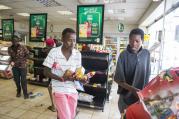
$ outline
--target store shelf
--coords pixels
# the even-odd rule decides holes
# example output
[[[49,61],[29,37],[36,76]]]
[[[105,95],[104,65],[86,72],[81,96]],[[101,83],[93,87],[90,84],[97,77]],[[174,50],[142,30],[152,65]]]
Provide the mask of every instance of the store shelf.
[[[0,40],[4,39],[3,38],[2,29],[0,29]]]
[[[113,59],[116,59],[112,61],[114,61],[116,60],[118,55],[119,53],[119,39],[110,37],[109,37],[105,39],[105,43],[106,47],[110,48],[112,51],[112,53]],[[116,62],[112,62],[114,63]]]
[[[41,86],[48,87],[50,81],[48,80],[50,79],[44,80],[46,78],[43,73],[44,68],[43,63],[45,58],[47,54],[47,53],[43,51],[45,51],[44,48],[36,47],[35,47],[30,51],[33,55],[33,56],[32,58],[28,58],[33,61],[33,68],[34,76],[35,78],[33,80],[29,79],[28,82],[30,84],[37,85]]]
[[[111,44],[106,44],[107,46],[111,45],[115,45],[116,47],[116,43],[111,43],[113,44],[109,43]]]
[[[120,39],[120,51],[119,49],[120,53],[125,49],[127,48],[128,42],[128,38],[126,37],[124,37]]]
[[[5,44],[0,44],[0,77],[4,79],[11,79],[13,77],[11,68],[9,68],[10,64],[10,56],[8,54],[8,47],[5,47]]]
[[[82,65],[86,70],[87,71],[92,71],[90,70],[96,71],[96,74],[90,79],[89,83],[84,85],[84,92],[82,93],[85,93],[94,97],[92,102],[88,102],[80,100],[78,100],[78,105],[81,106],[87,107],[94,108],[102,110],[104,110],[104,106],[107,98],[108,92],[108,72],[110,64],[111,58],[109,53],[105,53],[89,52],[81,52],[82,56]],[[80,94],[80,91],[79,92]]]
[[[41,82],[36,80],[28,80],[28,83],[31,84],[41,86],[48,87],[49,85],[49,81],[45,81]]]
[[[104,98],[98,97],[94,97],[93,102],[87,102],[78,100],[78,106],[87,107],[98,109],[104,111],[104,106],[106,99]]]

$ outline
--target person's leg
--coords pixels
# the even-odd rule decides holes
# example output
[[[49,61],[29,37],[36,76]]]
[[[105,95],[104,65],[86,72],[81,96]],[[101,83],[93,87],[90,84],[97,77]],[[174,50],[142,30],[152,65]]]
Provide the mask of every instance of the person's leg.
[[[118,106],[121,116],[121,118],[123,118],[125,110],[126,109],[128,105],[124,102],[124,98],[122,94],[121,96],[120,94],[118,102]]]
[[[27,81],[26,77],[27,73],[27,69],[25,68],[20,68],[21,84],[23,90],[24,98],[27,99],[28,98],[27,87]]]
[[[21,95],[21,91],[20,78],[20,73],[19,68],[13,67],[12,69],[15,85],[16,83],[17,92],[16,97],[20,97]]]
[[[78,94],[68,94],[68,103],[70,110],[71,115],[71,119],[75,119],[76,113],[77,104]]]
[[[56,107],[57,111],[57,115],[58,117],[56,118],[63,119],[71,119],[70,108],[69,110],[68,100],[67,102],[68,98],[67,95],[62,93],[53,93],[53,97]]]
[[[56,111],[53,98],[52,93],[52,85],[50,84],[49,83],[48,90],[50,97],[52,105],[47,108],[54,112]]]

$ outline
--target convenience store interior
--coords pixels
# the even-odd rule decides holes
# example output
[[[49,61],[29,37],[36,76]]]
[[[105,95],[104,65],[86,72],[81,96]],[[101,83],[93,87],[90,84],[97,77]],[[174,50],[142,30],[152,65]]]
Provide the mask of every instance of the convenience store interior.
[[[90,44],[89,47],[94,50],[103,52],[110,51],[112,59],[108,68],[109,70],[107,78],[107,82],[110,87],[108,94],[108,98],[102,108],[98,109],[94,109],[95,105],[91,105],[88,107],[82,107],[80,106],[77,108],[78,112],[75,119],[97,119],[101,118],[106,119],[120,119],[120,113],[118,109],[118,100],[119,96],[117,93],[117,85],[113,80],[117,58],[122,51],[127,47],[128,43],[129,34],[132,29],[138,27],[143,29],[147,38],[144,41],[143,47],[147,48],[151,54],[151,68],[152,70],[150,79],[154,78],[160,71],[173,67],[179,67],[179,54],[175,51],[179,51],[179,0],[0,0],[0,55],[2,56],[5,51],[3,47],[8,47],[11,43],[2,39],[2,19],[14,19],[14,27],[15,33],[19,34],[23,39],[22,44],[32,48],[37,47],[41,48],[45,47],[44,42],[33,42],[29,41],[29,20],[30,14],[41,13],[47,13],[47,30],[46,37],[51,37],[61,40],[61,34],[64,28],[72,28],[76,30],[77,18],[77,5],[91,5],[104,4],[103,42],[102,45]],[[7,75],[0,69],[1,74],[0,83],[0,119],[56,119],[56,113],[48,109],[51,104],[49,95],[45,81],[34,86],[33,81],[35,78],[33,69],[31,65],[32,61],[29,61],[29,71],[27,77],[28,80],[29,78],[28,91],[37,95],[25,101],[24,98],[15,98],[16,90],[15,85],[12,79],[12,76]],[[82,44],[77,44],[76,48],[80,50],[82,49]],[[119,29],[122,24],[125,29]]]

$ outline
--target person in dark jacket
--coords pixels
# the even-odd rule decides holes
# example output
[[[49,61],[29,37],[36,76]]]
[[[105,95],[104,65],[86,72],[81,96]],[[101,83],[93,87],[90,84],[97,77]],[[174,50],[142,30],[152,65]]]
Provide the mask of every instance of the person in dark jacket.
[[[17,89],[17,92],[16,97],[20,97],[21,95],[21,88],[22,86],[24,97],[24,99],[28,99],[29,97],[27,91],[27,82],[26,78],[27,72],[27,66],[26,61],[27,63],[27,59],[29,56],[29,52],[27,48],[19,43],[20,39],[21,38],[15,35],[13,38],[12,43],[12,44],[8,49],[8,54],[10,55],[11,59],[11,63],[14,79]]]
[[[115,81],[118,85],[118,94],[120,94],[119,100],[118,103],[119,109],[121,114],[123,114],[125,109],[130,105],[138,101],[138,97],[137,92],[142,89],[143,89],[146,84],[148,83],[150,74],[150,54],[148,50],[143,48],[142,45],[144,38],[144,33],[142,29],[136,28],[131,31],[129,37],[129,45],[128,45],[126,50],[123,51],[120,55],[118,59],[116,70],[114,78]]]

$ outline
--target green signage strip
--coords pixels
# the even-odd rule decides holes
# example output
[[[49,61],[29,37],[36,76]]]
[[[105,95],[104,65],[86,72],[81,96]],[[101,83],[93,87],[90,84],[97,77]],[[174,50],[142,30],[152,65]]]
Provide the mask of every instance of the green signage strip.
[[[41,13],[39,14],[30,14],[30,18],[29,23],[30,24],[29,27],[30,25],[29,30],[29,37],[31,42],[42,42],[44,41],[46,37],[47,23],[47,13]]]
[[[77,43],[94,44],[102,44],[103,38],[103,29],[104,11],[104,5],[80,5],[78,6],[77,7]]]
[[[14,33],[14,19],[2,19],[2,34],[3,40],[9,41],[12,40]]]

